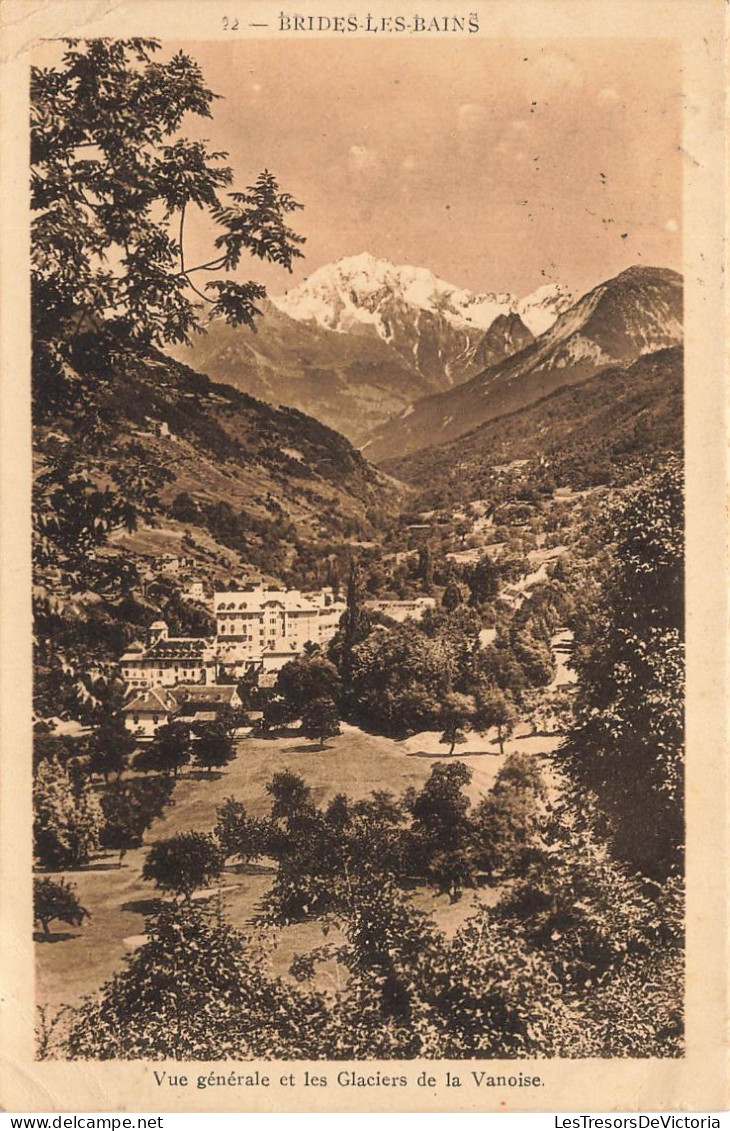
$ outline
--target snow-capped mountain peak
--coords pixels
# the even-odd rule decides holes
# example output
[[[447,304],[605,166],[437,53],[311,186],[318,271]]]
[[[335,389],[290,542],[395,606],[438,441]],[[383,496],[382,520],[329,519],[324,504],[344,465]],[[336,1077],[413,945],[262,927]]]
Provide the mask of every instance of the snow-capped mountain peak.
[[[559,284],[546,284],[523,300],[508,292],[489,292],[475,293],[446,282],[426,268],[407,265],[397,265],[366,252],[357,255],[343,258],[319,268],[310,277],[287,293],[271,299],[279,309],[296,320],[310,322],[336,332],[349,332],[358,327],[372,327],[381,338],[389,342],[393,336],[392,315],[394,307],[410,311],[412,318],[424,313],[441,320],[457,330],[478,333],[486,332],[499,315],[517,313],[534,334],[542,333],[572,301],[572,295]]]
[[[423,267],[399,265],[365,252],[324,265],[285,295],[271,299],[278,309],[292,320],[338,334],[376,336],[394,350],[404,364],[415,368],[435,392],[467,381],[485,366],[518,350],[553,324],[556,317],[571,304],[572,298],[564,287],[554,283],[541,286],[535,293],[521,299],[509,292],[473,292],[447,282]]]
[[[558,316],[571,307],[576,300],[576,296],[563,285],[555,282],[543,284],[530,294],[517,302],[516,311],[524,323],[536,337],[544,332],[552,326]]]

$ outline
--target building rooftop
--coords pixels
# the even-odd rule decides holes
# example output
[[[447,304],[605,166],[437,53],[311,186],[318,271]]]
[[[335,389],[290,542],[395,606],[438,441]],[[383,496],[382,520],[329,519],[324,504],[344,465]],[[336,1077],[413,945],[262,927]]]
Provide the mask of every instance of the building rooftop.
[[[212,638],[172,638],[156,640],[148,649],[145,654],[145,658],[158,659],[168,659],[179,658],[186,659],[202,657],[205,649],[211,647],[214,642]]]
[[[233,684],[178,684],[169,691],[180,706],[186,703],[202,703],[214,705],[230,705],[231,699],[237,695],[237,686]]]
[[[157,687],[145,691],[137,695],[127,704],[123,707],[123,711],[129,713],[154,712],[172,712],[177,709],[177,701],[167,688]]]

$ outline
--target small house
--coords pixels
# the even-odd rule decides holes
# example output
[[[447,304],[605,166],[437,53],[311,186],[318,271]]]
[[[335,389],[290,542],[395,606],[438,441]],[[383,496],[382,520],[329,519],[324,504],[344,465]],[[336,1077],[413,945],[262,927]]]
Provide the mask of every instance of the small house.
[[[126,728],[141,741],[152,739],[158,728],[171,722],[178,707],[177,701],[165,687],[154,687],[135,695],[122,711]]]

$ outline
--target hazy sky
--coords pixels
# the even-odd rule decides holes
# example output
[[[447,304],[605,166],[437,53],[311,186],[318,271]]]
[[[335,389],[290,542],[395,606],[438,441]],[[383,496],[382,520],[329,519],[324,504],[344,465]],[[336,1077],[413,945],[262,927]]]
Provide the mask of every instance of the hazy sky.
[[[365,251],[392,261],[425,266],[450,282],[476,290],[510,290],[524,295],[546,280],[560,280],[580,293],[634,262],[681,268],[681,101],[679,56],[672,42],[625,40],[503,41],[459,36],[426,40],[370,39],[245,40],[184,44],[201,64],[208,86],[224,97],[214,105],[214,120],[185,130],[229,151],[238,185],[247,185],[264,166],[274,172],[282,186],[306,206],[293,220],[306,239],[306,258],[292,275],[249,261],[241,275],[263,281],[278,294],[332,259]],[[181,45],[169,43],[157,58],[165,58]]]

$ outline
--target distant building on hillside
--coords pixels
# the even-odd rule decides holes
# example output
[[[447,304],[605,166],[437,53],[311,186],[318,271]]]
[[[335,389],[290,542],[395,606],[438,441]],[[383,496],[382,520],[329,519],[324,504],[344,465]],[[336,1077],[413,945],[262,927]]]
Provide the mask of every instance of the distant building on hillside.
[[[195,569],[196,565],[196,558],[188,556],[178,556],[168,553],[164,553],[158,560],[158,566],[162,573],[173,576],[177,576],[182,572]]]

